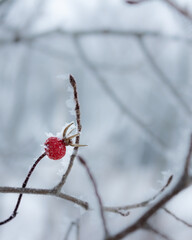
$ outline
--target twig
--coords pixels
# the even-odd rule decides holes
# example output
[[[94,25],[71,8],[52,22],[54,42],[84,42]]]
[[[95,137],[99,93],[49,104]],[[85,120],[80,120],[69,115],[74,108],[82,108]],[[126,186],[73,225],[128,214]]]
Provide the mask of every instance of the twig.
[[[76,240],[80,240],[80,219],[77,219],[76,222]]]
[[[80,240],[79,235],[79,229],[80,231],[79,227],[80,229],[79,223],[79,219],[77,219],[76,222],[71,222],[66,233],[66,236],[65,234],[64,240],[68,240],[68,238],[70,234],[73,227],[74,225],[76,228],[76,240]]]
[[[76,82],[72,75],[69,76],[70,83],[73,88],[75,104],[76,119],[78,131],[80,133],[82,128],[81,124],[80,115],[80,105],[78,99],[78,95],[77,91]],[[77,155],[78,151],[78,147],[74,147],[72,155],[71,154],[70,161],[68,167],[66,171],[62,177],[61,181],[55,186],[55,189],[56,191],[60,191],[65,183],[68,176],[69,175],[73,165],[74,160]],[[75,142],[75,144],[79,144],[80,138],[80,136],[77,136]]]
[[[172,0],[162,0],[174,9],[179,13],[184,16],[190,20],[192,20],[192,14],[188,11],[186,11],[188,10],[181,7]],[[148,1],[150,0],[126,0],[126,3],[131,4],[138,4],[143,3]]]
[[[88,203],[79,199],[63,193],[61,192],[57,192],[53,189],[45,189],[27,188],[23,188],[5,187],[0,187],[0,193],[16,193],[25,194],[42,195],[49,195],[57,197],[74,203],[82,207],[87,210],[89,209],[89,207]]]
[[[185,164],[184,169],[184,177],[185,175],[188,179],[189,177],[189,169],[190,161],[192,153],[192,145],[191,143],[188,154],[187,155]],[[191,137],[191,140],[190,140],[192,144],[192,133],[190,137]]]
[[[185,171],[184,169],[181,176],[171,191],[166,194],[150,208],[139,218],[132,224],[116,234],[106,239],[109,240],[118,240],[123,238],[129,234],[136,231],[140,228],[145,225],[148,219],[156,212],[165,204],[183,190],[189,185],[188,180],[185,175]],[[192,151],[191,153],[192,142],[192,138],[190,142],[189,152],[188,156],[185,161],[185,165],[189,166],[190,165],[186,164],[188,162],[188,158],[191,159]]]
[[[150,1],[148,0],[126,0],[126,3],[131,4],[135,4],[133,5],[143,3],[147,1]]]
[[[100,209],[100,213],[103,224],[105,234],[105,238],[107,238],[109,235],[104,214],[102,201],[98,191],[96,183],[90,170],[87,164],[84,159],[80,156],[78,156],[78,158],[80,162],[85,168],[93,185],[96,196],[97,197]]]
[[[157,235],[166,240],[171,240],[168,236],[162,233],[158,230],[151,226],[150,224],[146,223],[143,227],[143,229],[150,231]]]
[[[64,240],[68,240],[69,235],[73,227],[74,225],[75,227],[75,222],[71,222],[69,226],[65,236],[64,239]]]
[[[181,222],[185,225],[191,228],[192,228],[192,224],[190,224],[185,221],[177,216],[172,212],[166,208],[165,207],[161,208],[167,213],[180,222]]]
[[[104,209],[103,210],[107,212],[110,212],[118,214],[124,217],[126,217],[130,215],[130,212],[126,210],[122,209],[123,210],[119,210],[117,206],[117,208],[115,207],[104,207]]]
[[[21,202],[21,200],[23,195],[24,194],[20,193],[15,207],[11,216],[5,220],[0,222],[0,226],[1,225],[5,224],[10,221],[14,218],[16,217],[17,213],[17,211]],[[42,159],[46,156],[46,155],[45,151],[35,162],[31,168],[29,172],[22,185],[23,190],[26,186],[32,173],[37,165],[41,160]]]
[[[190,20],[192,20],[192,14],[188,11],[186,11],[188,10],[181,7],[177,4],[174,2],[172,1],[174,0],[164,0],[164,2],[165,2],[173,8],[179,13],[184,16]]]
[[[171,82],[171,81],[165,74],[159,66],[155,60],[155,59],[150,52],[147,47],[145,43],[143,38],[142,37],[138,37],[138,41],[141,48],[148,61],[157,74],[157,75],[161,81],[169,90],[175,98],[177,101],[185,111],[186,115],[187,113],[189,117],[190,116],[192,112],[190,108],[183,98],[182,96],[177,89]]]
[[[49,195],[57,197],[74,203],[82,207],[87,210],[91,209],[90,208],[88,203],[79,199],[63,193],[55,191],[55,189],[45,189],[27,188],[23,188],[5,187],[0,187],[0,193],[14,193],[25,194],[44,195]],[[159,194],[157,194],[153,197],[146,201],[136,204],[126,206],[122,207],[103,207],[103,210],[109,212],[111,212],[119,214],[123,216],[128,216],[129,214],[129,212],[124,212],[125,210],[134,208],[147,206],[148,203],[156,198],[162,191],[163,188],[162,188],[159,193]]]
[[[105,36],[112,35],[110,36],[131,37],[144,37],[157,38],[161,38],[173,41],[179,41],[184,42],[188,44],[192,44],[192,39],[185,37],[177,35],[171,35],[163,33],[164,32],[153,31],[143,30],[145,31],[129,30],[110,29],[104,28],[98,29],[80,30],[68,31],[64,29],[57,28],[57,29],[50,30],[39,33],[33,34],[24,35],[18,33],[11,38],[2,38],[0,39],[0,43],[1,45],[6,44],[16,44],[20,42],[24,42],[22,43],[34,41],[39,39],[48,37],[54,35],[68,36],[75,37],[81,37],[95,36],[100,35]]]
[[[167,146],[165,142],[159,137],[155,135],[147,125],[135,114],[123,103],[116,93],[110,86],[107,82],[97,70],[96,68],[87,57],[84,52],[79,42],[79,39],[76,37],[74,37],[74,41],[76,45],[77,50],[82,60],[85,64],[94,74],[95,77],[96,75],[97,80],[101,85],[107,94],[112,100],[123,112],[126,116],[130,119],[145,132],[160,146],[164,148],[167,148]]]
[[[122,213],[118,212],[123,210],[123,211],[137,208],[144,207],[145,207],[152,203],[152,201],[153,201],[169,186],[173,178],[173,176],[171,175],[165,185],[161,188],[159,192],[157,193],[152,197],[145,201],[135,204],[123,206],[115,207],[104,207],[104,210],[107,211],[121,214]]]

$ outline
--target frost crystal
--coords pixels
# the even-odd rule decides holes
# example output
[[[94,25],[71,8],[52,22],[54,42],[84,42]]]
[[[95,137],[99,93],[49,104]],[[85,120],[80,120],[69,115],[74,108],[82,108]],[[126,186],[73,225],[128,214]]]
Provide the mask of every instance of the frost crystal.
[[[73,123],[73,124],[68,130],[69,133],[74,127],[74,132],[77,128],[73,121],[69,123],[67,123],[62,127],[61,131],[56,134],[56,138],[57,137],[61,139],[63,138],[63,132],[66,127],[70,124]]]
[[[69,111],[72,116],[75,116],[74,105],[73,91],[72,87],[68,87],[67,90],[69,93],[69,98],[66,102],[67,108],[68,106]]]
[[[69,78],[69,74],[59,74],[61,75],[57,75],[56,78],[60,80],[63,80],[68,81]]]

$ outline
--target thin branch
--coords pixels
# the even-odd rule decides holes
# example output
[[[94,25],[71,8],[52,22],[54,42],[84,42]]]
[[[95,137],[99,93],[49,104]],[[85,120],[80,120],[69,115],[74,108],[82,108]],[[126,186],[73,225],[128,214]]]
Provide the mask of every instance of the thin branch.
[[[68,240],[68,238],[70,234],[73,227],[76,227],[76,240],[80,240],[79,235],[80,237],[79,232],[80,228],[79,223],[79,219],[77,219],[76,222],[71,222],[66,233],[66,236],[65,234],[64,240]]]
[[[184,177],[185,175],[188,179],[189,177],[189,168],[192,152],[192,135],[191,133],[190,140],[190,146],[188,154],[186,158],[186,160],[184,168]]]
[[[78,157],[78,158],[80,162],[85,168],[93,185],[96,197],[97,197],[100,209],[100,213],[103,224],[103,225],[104,230],[105,234],[106,239],[109,235],[109,232],[108,231],[106,222],[104,214],[102,201],[98,191],[97,185],[91,172],[87,164],[83,158],[79,156]]]
[[[0,225],[6,224],[7,223],[12,220],[12,219],[16,217],[18,208],[19,208],[23,194],[21,193],[20,192],[18,199],[16,203],[16,205],[13,211],[13,212],[10,217],[9,217],[5,220],[0,222]],[[22,188],[25,188],[29,180],[31,175],[35,169],[35,168],[37,165],[41,160],[42,159],[46,156],[46,155],[45,151],[35,162],[31,168],[29,172],[22,185]]]
[[[147,223],[143,226],[143,230],[144,229],[153,233],[157,235],[166,240],[171,240],[168,236],[162,233],[158,230],[151,226],[151,225]]]
[[[180,14],[184,16],[190,20],[192,20],[192,15],[188,10],[181,7],[174,1],[172,0],[162,0],[174,9]],[[126,0],[125,2],[129,4],[135,4],[133,5],[147,2],[150,0]]]
[[[172,212],[166,208],[165,207],[161,208],[167,213],[177,220],[178,221],[191,228],[192,228],[192,224],[190,224],[177,216]]]
[[[189,105],[186,103],[182,96],[177,89],[171,82],[171,81],[165,74],[157,63],[155,59],[150,52],[147,47],[145,43],[143,38],[139,37],[138,40],[140,46],[142,50],[142,51],[150,64],[163,84],[168,88],[170,92],[175,98],[187,115],[190,116],[192,112]]]
[[[100,28],[102,29],[98,29],[78,30],[70,31],[63,29],[58,28],[56,29],[52,29],[42,32],[33,34],[23,35],[25,34],[20,34],[18,33],[14,34],[12,38],[2,38],[0,39],[0,43],[1,45],[6,44],[16,44],[22,42],[26,42],[35,41],[39,39],[50,37],[56,35],[60,35],[66,37],[79,37],[100,36],[105,36],[112,35],[110,36],[129,37],[143,37],[158,38],[162,38],[167,40],[183,42],[190,44],[192,43],[192,39],[178,35],[173,35],[162,33],[164,32],[153,31],[143,30],[145,31],[130,30],[108,29]]]
[[[65,236],[64,239],[64,240],[68,240],[68,238],[70,234],[73,227],[74,225],[75,227],[75,222],[71,222],[69,226]]]
[[[104,210],[107,211],[121,214],[120,211],[124,210],[122,211],[138,208],[149,206],[156,198],[157,200],[157,198],[161,193],[165,191],[165,190],[170,184],[173,178],[173,175],[171,175],[164,186],[160,189],[158,193],[157,193],[152,197],[145,201],[135,204],[123,206],[115,207],[104,207]]]
[[[76,240],[80,240],[80,219],[77,219],[76,222]]]
[[[162,0],[165,2],[170,6],[176,10],[176,11],[190,20],[192,20],[192,15],[188,10],[181,7],[175,2],[172,1],[174,0]]]
[[[74,97],[75,105],[76,119],[78,131],[78,133],[80,133],[82,128],[81,124],[80,113],[80,105],[78,100],[78,96],[76,82],[72,75],[69,76],[70,83],[73,88]],[[69,175],[73,165],[74,160],[77,155],[78,151],[78,147],[74,147],[73,152],[70,158],[70,161],[68,167],[66,171],[62,177],[61,181],[55,186],[55,190],[58,191],[60,191],[65,183],[68,176]],[[75,144],[79,145],[80,137],[81,136],[77,136],[75,142]]]
[[[53,189],[45,189],[27,188],[23,188],[5,187],[0,187],[0,193],[16,193],[25,194],[42,195],[48,195],[57,197],[74,203],[82,207],[87,210],[89,209],[89,207],[88,203],[79,199],[63,193],[59,192],[57,192]]]
[[[150,217],[160,209],[164,205],[171,199],[187,187],[189,186],[188,180],[185,175],[185,170],[183,170],[183,172],[181,176],[171,191],[170,191],[166,194],[158,201],[151,207],[140,217],[132,224],[128,226],[124,229],[116,234],[106,239],[109,240],[118,240],[123,238],[129,234],[136,231],[140,228],[144,226],[147,222]],[[191,150],[192,142],[190,140],[190,145],[188,153],[189,153],[188,156],[185,161],[185,167],[189,157],[190,160],[191,158],[192,153]]]
[[[87,57],[81,46],[78,38],[76,36],[74,39],[76,46],[78,52],[80,57],[87,67],[93,72],[94,76],[96,76],[97,80],[101,85],[107,94],[111,99],[123,112],[126,116],[130,119],[145,132],[159,145],[164,148],[167,148],[167,146],[165,142],[159,137],[154,134],[148,126],[144,123],[142,119],[141,119],[126,106],[121,100],[116,93],[107,82],[103,77],[97,70],[96,68]]]
[[[126,0],[125,2],[129,4],[135,4],[133,5],[143,3],[147,1],[150,1],[148,0]]]
[[[123,210],[119,210],[119,207],[104,207],[103,210],[107,212],[110,212],[118,214],[124,217],[126,217],[130,215],[130,212],[126,210],[122,209]]]

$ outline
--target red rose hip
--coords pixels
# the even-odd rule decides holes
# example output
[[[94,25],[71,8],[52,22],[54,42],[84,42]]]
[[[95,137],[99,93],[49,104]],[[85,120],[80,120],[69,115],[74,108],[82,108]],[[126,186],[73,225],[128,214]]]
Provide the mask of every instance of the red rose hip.
[[[58,160],[65,156],[66,150],[66,146],[63,140],[60,139],[56,137],[51,137],[47,139],[44,145],[45,145],[45,150],[46,154],[49,158],[53,160]]]

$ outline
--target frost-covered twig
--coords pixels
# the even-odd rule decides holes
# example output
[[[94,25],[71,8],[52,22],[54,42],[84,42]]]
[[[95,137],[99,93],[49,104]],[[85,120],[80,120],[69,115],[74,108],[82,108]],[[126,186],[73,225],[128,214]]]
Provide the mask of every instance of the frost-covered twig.
[[[97,197],[100,209],[100,213],[103,224],[104,231],[105,233],[105,237],[108,237],[109,236],[109,232],[108,231],[106,222],[103,209],[104,209],[103,206],[101,198],[98,191],[97,185],[91,172],[87,164],[84,159],[80,156],[78,156],[78,158],[81,163],[85,168],[93,185],[96,197]]]
[[[123,113],[145,132],[155,141],[155,143],[164,148],[168,147],[167,146],[165,142],[158,136],[153,133],[149,127],[145,124],[143,120],[136,115],[126,104],[124,104],[113,89],[107,82],[103,77],[97,70],[96,68],[87,57],[85,53],[80,44],[79,39],[76,35],[74,38],[75,45],[80,57],[85,64],[94,74],[94,75],[97,79],[97,80],[101,85],[107,94],[112,100],[123,112]]]
[[[14,218],[16,217],[18,208],[19,208],[23,194],[21,193],[20,192],[18,199],[16,203],[16,205],[13,211],[13,212],[10,217],[9,217],[3,221],[0,222],[0,226],[1,225],[5,224],[10,221]],[[41,160],[42,159],[46,156],[46,155],[45,151],[35,162],[31,168],[29,172],[22,185],[22,187],[24,190],[26,186],[32,173],[37,165]]]
[[[73,87],[74,98],[75,102],[75,106],[76,118],[78,133],[80,133],[82,128],[81,124],[80,115],[80,105],[78,99],[78,94],[76,84],[76,82],[72,75],[69,76],[71,86]],[[66,171],[62,177],[61,181],[55,186],[55,190],[58,191],[60,191],[65,183],[68,176],[72,168],[74,160],[77,155],[78,151],[78,147],[74,147],[73,153],[72,154],[70,158],[70,161],[68,167]],[[76,144],[78,145],[80,140],[80,136],[77,136],[75,141],[75,145]]]
[[[144,229],[153,233],[157,235],[166,240],[171,240],[168,236],[162,233],[158,230],[152,226],[148,223],[147,223],[143,226],[143,230]]]
[[[14,193],[25,194],[42,195],[48,195],[57,197],[74,203],[82,207],[86,210],[90,209],[89,208],[89,206],[87,202],[63,193],[61,192],[57,192],[53,189],[46,189],[28,188],[24,188],[6,187],[0,187],[0,193]]]
[[[86,210],[90,210],[90,208],[88,202],[84,201],[81,200],[72,196],[65,194],[61,192],[55,191],[55,189],[43,189],[31,188],[27,188],[7,187],[0,187],[0,193],[15,193],[24,194],[43,195],[48,195],[57,197],[74,203],[82,207]],[[147,201],[144,201],[138,204],[129,205],[122,207],[103,207],[103,210],[107,212],[111,212],[119,214],[123,216],[128,216],[129,214],[130,213],[125,210],[129,209],[133,209],[134,208],[147,206],[147,203],[148,205],[150,201],[155,200],[155,198],[160,194],[156,194],[155,196],[151,198]],[[165,186],[158,192],[160,193]]]
[[[160,189],[160,191],[150,198],[149,199],[136,204],[129,205],[116,207],[104,207],[104,210],[107,211],[122,214],[120,213],[124,213],[120,211],[126,211],[132,209],[138,208],[145,207],[153,203],[151,202],[153,201],[168,187],[171,182],[173,178],[173,176],[171,175],[164,186]]]
[[[185,161],[184,168],[182,172],[181,176],[178,180],[174,187],[166,194],[152,206],[140,217],[132,224],[128,226],[124,229],[120,231],[116,234],[106,239],[109,240],[118,240],[123,238],[129,234],[134,232],[141,228],[147,223],[148,219],[152,216],[161,208],[171,199],[173,198],[179,193],[187,187],[189,186],[189,179],[191,179],[191,176],[186,176],[186,166],[189,167],[189,161],[191,160],[192,150],[191,152],[192,144],[192,136],[190,139],[190,145],[188,153]]]
[[[185,225],[191,228],[192,228],[192,224],[190,224],[184,220],[177,216],[172,212],[165,207],[161,208],[167,213],[177,220],[177,221],[181,222]]]
[[[184,109],[185,113],[189,115],[190,116],[192,112],[189,105],[187,104],[183,98],[183,97],[179,92],[176,87],[172,84],[170,79],[167,76],[162,70],[158,64],[157,63],[155,59],[150,52],[147,47],[145,43],[143,38],[142,37],[138,37],[138,41],[141,48],[148,61],[157,74],[162,83],[169,89],[170,93],[174,96],[177,101],[181,106]]]

